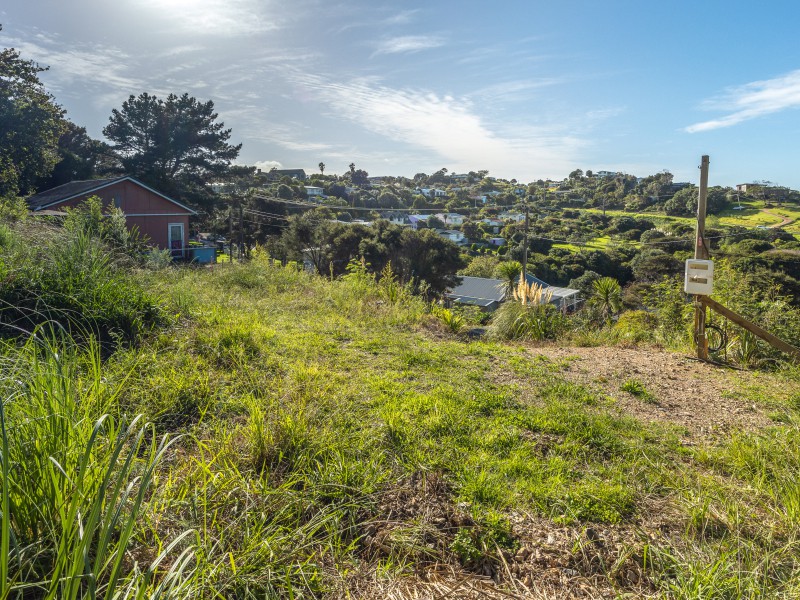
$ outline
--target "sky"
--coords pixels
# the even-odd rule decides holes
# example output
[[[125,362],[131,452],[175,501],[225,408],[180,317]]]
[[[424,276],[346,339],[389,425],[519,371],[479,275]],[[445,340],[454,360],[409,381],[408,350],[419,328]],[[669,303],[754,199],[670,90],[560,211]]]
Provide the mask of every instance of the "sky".
[[[800,134],[800,49],[795,40],[800,4],[793,2],[591,0],[461,1],[260,0],[5,0],[0,6],[0,47],[15,47],[26,57],[51,68],[40,77],[71,120],[99,139],[112,111],[130,96],[146,92],[162,97],[186,92],[202,101],[212,100],[234,143],[243,143],[238,164],[317,171],[323,161],[328,173],[344,173],[351,162],[373,176],[488,170],[492,176],[524,182],[562,178],[575,169],[620,171],[642,177],[667,169],[680,181],[698,182],[701,155],[710,154],[710,185],[725,185],[764,180],[800,190],[797,144]]]

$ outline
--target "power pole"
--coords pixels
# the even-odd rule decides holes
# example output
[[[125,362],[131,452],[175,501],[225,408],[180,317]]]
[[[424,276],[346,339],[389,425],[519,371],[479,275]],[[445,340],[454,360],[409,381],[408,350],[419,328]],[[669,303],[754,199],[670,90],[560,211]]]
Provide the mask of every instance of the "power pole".
[[[243,210],[243,206],[241,198],[239,201],[239,220],[240,234],[239,255],[240,262],[244,253],[244,241]]]
[[[229,223],[229,262],[233,263],[233,208],[232,204],[229,208],[229,219],[228,217]]]
[[[702,155],[700,168],[701,172],[698,202],[695,248],[694,259],[709,260],[709,250],[705,234],[705,222],[707,198],[709,155]],[[708,343],[705,332],[706,314],[706,307],[700,300],[700,296],[695,296],[694,330],[697,347],[697,357],[701,360],[708,361]]]
[[[523,253],[522,272],[523,276],[523,280],[527,285],[527,270],[528,248],[529,215],[529,207],[527,201],[525,203],[525,217],[524,236]]]

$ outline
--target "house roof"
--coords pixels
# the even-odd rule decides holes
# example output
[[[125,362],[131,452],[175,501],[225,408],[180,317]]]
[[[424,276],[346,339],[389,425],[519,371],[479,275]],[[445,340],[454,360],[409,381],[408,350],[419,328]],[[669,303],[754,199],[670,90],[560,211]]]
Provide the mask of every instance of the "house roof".
[[[447,297],[457,301],[472,304],[487,305],[477,302],[485,300],[487,303],[504,301],[506,294],[506,281],[498,279],[462,276],[461,283],[448,293]],[[553,300],[570,298],[579,294],[579,290],[567,288],[552,286],[530,274],[526,274],[528,283],[535,283],[547,289]]]
[[[477,277],[461,276],[461,283],[454,288],[447,296],[451,298],[459,301],[463,298],[475,300],[484,300],[488,303],[493,302],[500,302],[505,298],[506,290],[506,284],[503,280]]]
[[[90,193],[123,181],[130,181],[139,186],[182,208],[192,215],[197,214],[194,210],[129,176],[111,178],[76,181],[70,182],[42,192],[25,199],[31,211],[39,212],[44,209]]]

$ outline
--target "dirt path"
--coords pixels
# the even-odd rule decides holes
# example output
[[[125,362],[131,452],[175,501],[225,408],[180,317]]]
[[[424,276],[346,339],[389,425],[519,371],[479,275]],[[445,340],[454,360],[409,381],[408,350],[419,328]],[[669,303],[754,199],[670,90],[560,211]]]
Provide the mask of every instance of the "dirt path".
[[[777,213],[772,212],[766,209],[762,209],[761,212],[765,213],[777,218],[782,219],[780,223],[769,225],[768,228],[781,228],[794,222],[795,218],[786,217]]]
[[[563,375],[567,380],[593,388],[615,400],[618,411],[641,420],[669,423],[685,428],[687,443],[698,443],[702,437],[715,437],[736,429],[759,429],[774,423],[767,415],[775,408],[752,398],[773,396],[784,397],[792,391],[783,387],[767,374],[734,370],[703,363],[683,355],[650,348],[588,347],[535,347],[529,352],[564,362]],[[648,402],[620,388],[627,380],[640,383],[652,399]]]

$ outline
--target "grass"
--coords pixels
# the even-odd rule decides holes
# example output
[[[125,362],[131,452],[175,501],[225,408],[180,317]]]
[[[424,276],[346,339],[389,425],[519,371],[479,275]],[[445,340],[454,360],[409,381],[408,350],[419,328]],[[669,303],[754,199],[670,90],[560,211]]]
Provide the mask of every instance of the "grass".
[[[796,492],[798,418],[791,402],[774,400],[789,416],[768,432],[739,432],[714,447],[684,447],[672,431],[617,415],[612,400],[563,378],[563,364],[532,354],[525,345],[487,340],[467,341],[451,334],[422,301],[380,284],[356,269],[343,280],[330,281],[256,257],[252,263],[219,265],[213,269],[176,269],[148,276],[148,291],[170,307],[176,323],[135,347],[121,347],[103,363],[92,348],[45,352],[42,364],[35,349],[2,345],[2,354],[14,367],[3,380],[11,398],[3,423],[3,512],[25,526],[2,530],[6,594],[31,584],[58,596],[89,597],[90,590],[140,590],[144,598],[161,583],[172,586],[174,597],[305,598],[335,595],[383,577],[408,577],[434,565],[492,573],[511,586],[502,564],[524,543],[517,524],[536,517],[555,532],[589,527],[632,533],[620,563],[635,561],[657,593],[686,597],[791,596],[800,581],[794,543],[800,500]],[[669,507],[667,524],[658,538],[636,537],[652,518],[653,501]],[[58,528],[77,525],[77,514],[96,515],[93,538],[62,534]],[[645,589],[623,581],[616,591],[635,594]],[[587,551],[575,543],[562,551],[571,557]],[[601,581],[616,581],[611,560]],[[77,488],[71,473],[87,473]],[[77,575],[64,580],[59,573],[69,568]],[[780,380],[796,387],[793,373]],[[748,567],[729,576],[730,566]],[[15,474],[26,474],[24,489]]]

